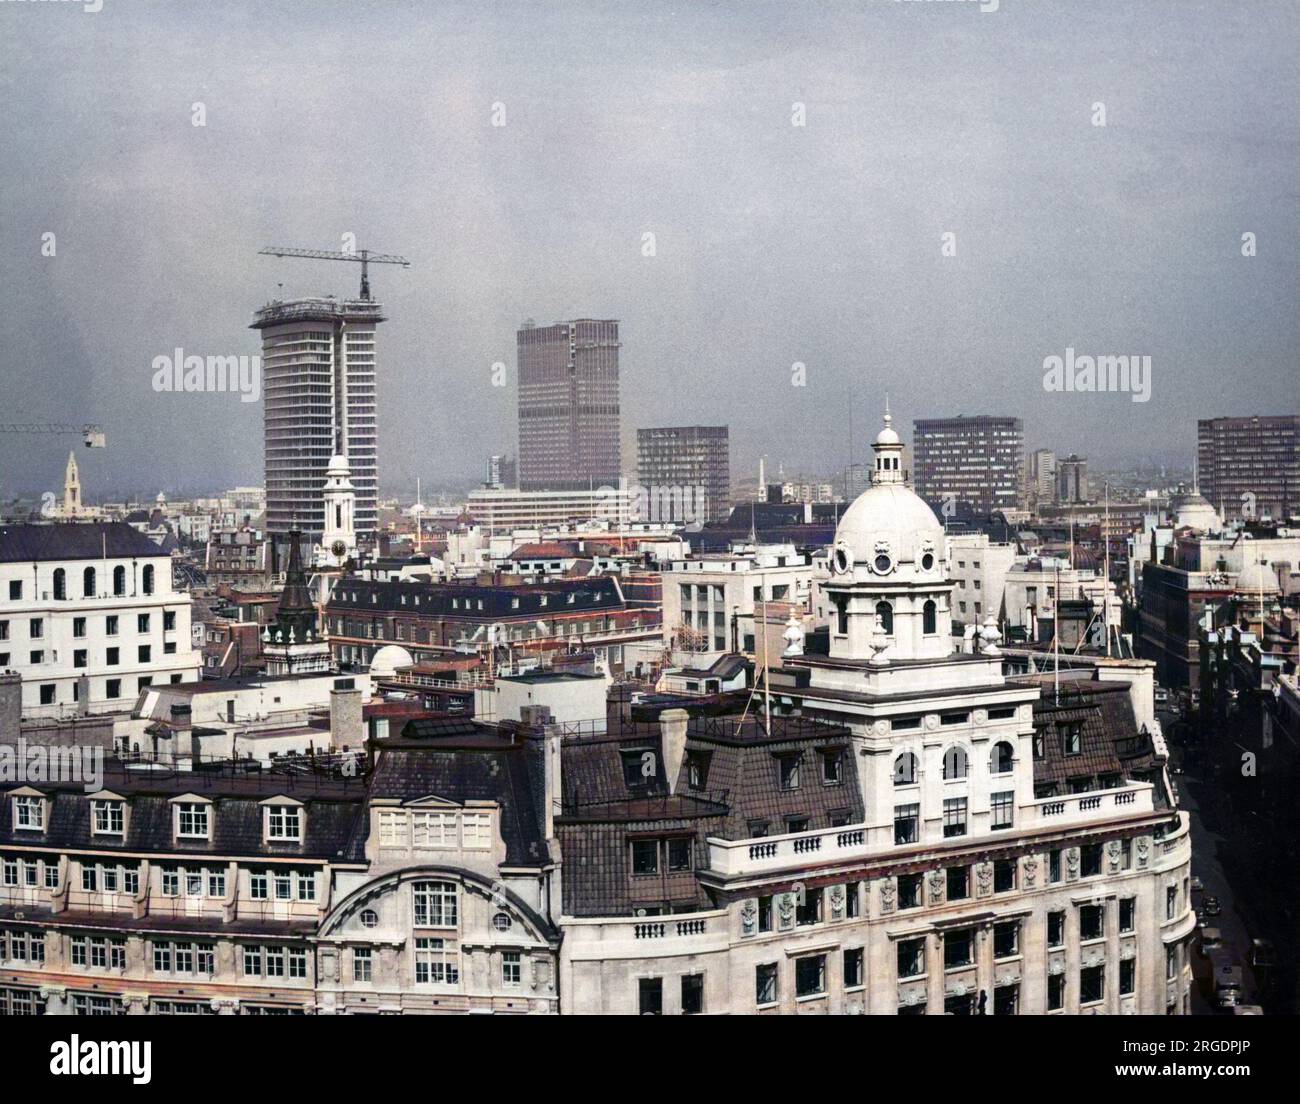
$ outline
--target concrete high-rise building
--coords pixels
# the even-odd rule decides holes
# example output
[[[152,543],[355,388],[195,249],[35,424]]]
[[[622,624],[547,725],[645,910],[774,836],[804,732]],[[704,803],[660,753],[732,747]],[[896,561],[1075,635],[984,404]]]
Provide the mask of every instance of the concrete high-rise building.
[[[519,489],[524,490],[585,490],[618,484],[620,473],[619,339],[617,320],[578,319],[541,327],[526,322],[517,333],[518,373]]]
[[[637,431],[637,466],[639,483],[652,502],[665,500],[682,507],[682,516],[663,516],[656,519],[666,521],[706,521],[724,520],[730,512],[729,432],[727,426],[644,427]]]
[[[1031,455],[1029,469],[1029,478],[1030,491],[1039,502],[1050,502],[1055,498],[1056,488],[1057,456],[1052,450],[1038,449]]]
[[[1198,448],[1199,490],[1206,499],[1226,516],[1263,517],[1266,513],[1275,519],[1285,519],[1300,510],[1300,415],[1225,417],[1198,420]]]
[[[380,304],[371,300],[340,300],[333,298],[308,298],[270,303],[256,313],[252,328],[262,330],[264,437],[266,493],[266,530],[272,537],[283,537],[297,527],[311,540],[318,540],[325,528],[325,490],[331,458],[345,456],[356,497],[355,530],[361,542],[373,538],[377,526],[376,327],[384,318]]]
[[[1089,494],[1087,472],[1087,460],[1072,453],[1069,457],[1058,459],[1057,464],[1056,482],[1058,503],[1065,504],[1081,503],[1089,501]]]
[[[945,517],[968,512],[977,516],[986,516],[997,510],[1014,510],[1019,506],[1020,478],[1023,461],[1023,426],[1020,418],[980,415],[915,420],[913,446],[915,458],[914,481],[916,493]]]

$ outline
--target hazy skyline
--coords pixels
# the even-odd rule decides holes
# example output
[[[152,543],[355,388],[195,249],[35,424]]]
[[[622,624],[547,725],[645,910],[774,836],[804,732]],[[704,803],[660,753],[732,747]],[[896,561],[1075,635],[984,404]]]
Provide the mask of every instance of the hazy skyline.
[[[829,472],[847,461],[851,409],[856,459],[864,459],[886,395],[906,439],[914,417],[1000,412],[1024,418],[1026,447],[1084,454],[1097,466],[1144,457],[1191,462],[1197,417],[1297,410],[1297,10],[1293,4],[1001,2],[995,13],[971,3],[589,5],[338,3],[192,5],[106,0],[98,13],[73,4],[0,4],[5,103],[0,185],[5,422],[96,421],[107,427],[109,448],[79,455],[87,496],[262,482],[261,405],[225,395],[155,393],[152,360],[179,347],[201,356],[258,354],[253,310],[276,295],[356,294],[359,266],[258,257],[267,244],[337,250],[350,232],[358,246],[408,256],[412,268],[374,267],[370,281],[389,318],[379,338],[380,481],[388,487],[476,478],[489,452],[515,452],[515,332],[522,319],[619,318],[624,425],[729,424],[733,470]],[[1081,353],[1151,356],[1151,397],[1045,392],[1043,358]],[[60,488],[71,438],[0,436],[0,496]],[[493,363],[509,366],[509,386],[492,387]],[[791,386],[793,364],[806,365],[806,387]],[[1255,234],[1257,256],[1242,256],[1242,234]],[[942,256],[943,234],[956,234],[956,257]]]

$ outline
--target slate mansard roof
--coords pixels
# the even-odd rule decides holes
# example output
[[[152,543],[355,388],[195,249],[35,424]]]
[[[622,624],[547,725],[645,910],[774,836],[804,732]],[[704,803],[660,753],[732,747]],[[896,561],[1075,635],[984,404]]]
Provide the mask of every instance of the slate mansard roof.
[[[0,563],[13,563],[67,560],[98,560],[102,558],[157,558],[169,555],[145,535],[123,522],[105,523],[72,523],[48,525],[17,525],[0,527]]]
[[[328,612],[393,613],[416,617],[439,617],[468,620],[498,620],[534,616],[546,619],[563,614],[623,609],[625,601],[614,576],[603,575],[576,579],[557,579],[541,585],[509,585],[489,586],[397,580],[385,581],[345,580],[333,589],[327,608]]]
[[[0,797],[24,786],[41,792],[48,799],[44,831],[18,830],[13,827],[13,801],[0,799],[0,846],[47,847],[52,850],[80,850],[173,856],[256,857],[351,862],[363,861],[367,829],[367,790],[363,780],[345,781],[265,774],[258,776],[206,776],[206,772],[146,772],[105,763],[102,789],[130,803],[125,836],[91,834],[91,797],[82,783],[7,782],[0,785]],[[280,796],[301,802],[305,808],[304,839],[299,843],[264,843],[262,802]],[[177,839],[173,832],[173,799],[190,793],[213,802],[210,839]]]
[[[606,735],[571,738],[563,743],[563,803],[556,830],[564,860],[564,912],[574,915],[627,915],[640,906],[709,908],[711,904],[694,872],[707,866],[707,837],[739,839],[755,835],[755,822],[763,822],[769,835],[785,834],[788,818],[806,819],[808,829],[830,828],[832,822],[859,823],[865,818],[848,728],[794,717],[775,717],[769,734],[757,718],[696,716],[688,720],[686,750],[673,793],[669,792],[663,766],[661,726],[656,722],[622,721]],[[693,853],[692,871],[663,873],[662,877],[631,877],[629,841],[640,836],[690,837]],[[628,786],[624,771],[625,755],[639,759],[646,750],[655,752],[655,774],[643,785]],[[798,789],[781,789],[779,759],[797,756],[802,777]],[[840,782],[823,785],[821,756],[838,755]],[[689,787],[692,761],[702,774],[698,790]]]

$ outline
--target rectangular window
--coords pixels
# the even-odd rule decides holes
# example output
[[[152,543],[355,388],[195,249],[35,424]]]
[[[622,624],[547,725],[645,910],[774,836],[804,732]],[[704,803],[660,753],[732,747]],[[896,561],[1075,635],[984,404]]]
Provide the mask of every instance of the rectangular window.
[[[406,812],[382,811],[379,814],[379,834],[381,847],[397,847],[404,848],[408,846],[408,820]]]
[[[1048,976],[1047,1010],[1054,1011],[1062,1009],[1064,1005],[1065,978],[1063,974],[1053,974]]]
[[[1050,883],[1059,883],[1062,879],[1062,874],[1061,851],[1057,849],[1049,852],[1048,861],[1048,879]]]
[[[994,992],[993,1010],[995,1015],[1017,1015],[1019,1011],[1019,984],[1012,983],[995,987]]]
[[[897,959],[898,975],[900,979],[920,976],[925,973],[925,938],[914,938],[899,941],[897,945]]]
[[[1020,925],[1019,921],[1008,921],[994,925],[994,959],[1002,959],[1014,957],[1019,954],[1019,943]]]
[[[1132,995],[1135,990],[1135,959],[1122,959],[1119,965],[1119,994],[1124,995]]]
[[[1080,969],[1080,1003],[1085,1004],[1098,1002],[1104,999],[1104,966],[1099,965]]]
[[[854,948],[843,951],[843,984],[846,989],[863,987],[864,981],[864,950],[860,948]]]
[[[177,815],[177,835],[181,837],[207,839],[209,835],[209,807],[202,804],[179,804]]]
[[[455,928],[458,922],[457,898],[455,884],[448,882],[415,882],[412,891],[414,922],[416,927]]]
[[[639,978],[638,983],[638,1010],[640,1015],[662,1015],[662,978]]]
[[[1082,905],[1079,910],[1080,926],[1080,938],[1085,941],[1104,938],[1104,905]]]
[[[115,801],[97,801],[92,802],[94,833],[101,834],[122,835],[124,831],[124,810],[123,803]]]
[[[778,966],[774,963],[761,964],[756,967],[756,984],[755,995],[757,1005],[774,1004],[778,999]]]
[[[490,813],[465,813],[461,815],[462,831],[462,847],[466,849],[490,849],[492,841]]]
[[[146,613],[137,614],[137,633],[148,633],[150,629],[150,615]]]
[[[301,809],[296,807],[280,806],[268,806],[267,811],[267,836],[269,840],[290,841],[300,841],[302,825]]]
[[[795,959],[795,981],[797,998],[817,996],[825,993],[825,977],[826,955],[813,955]]]
[[[138,663],[147,663],[151,662],[151,645],[138,645]]]
[[[771,932],[773,928],[773,898],[770,894],[758,897],[758,929],[759,933]]]
[[[1176,887],[1171,886],[1166,888],[1166,919],[1171,920],[1175,918],[1177,911],[1177,900],[1178,892]]]
[[[118,615],[108,615],[105,619],[105,633],[109,636],[116,636],[119,631],[119,620]]]
[[[921,873],[899,875],[897,880],[898,888],[898,908],[902,910],[921,907],[922,903],[922,877]]]
[[[516,987],[520,985],[522,969],[521,962],[521,952],[515,951],[507,951],[502,953],[502,984],[508,987]]]
[[[1081,877],[1087,877],[1099,876],[1102,871],[1102,857],[1103,849],[1100,843],[1084,845],[1080,848],[1081,864]]]
[[[969,898],[969,880],[970,868],[965,866],[947,868],[946,875],[946,899],[952,901],[963,900]]]
[[[273,882],[274,896],[276,900],[290,900],[292,896],[292,873],[287,871],[276,871],[273,875]]]
[[[1005,791],[991,794],[992,830],[999,830],[1013,827],[1014,813],[1014,791]]]
[[[659,840],[633,840],[631,844],[632,870],[634,875],[648,875],[657,873],[659,868]]]
[[[860,883],[855,881],[845,884],[845,917],[851,919],[859,917],[860,912]]]
[[[704,1010],[704,977],[701,973],[681,976],[681,1010],[684,1015],[701,1014]]]
[[[973,929],[968,928],[948,931],[944,935],[944,961],[945,969],[958,968],[971,965],[973,961]]]
[[[1135,926],[1136,898],[1131,897],[1119,899],[1119,931],[1124,932],[1132,932]]]
[[[964,797],[943,799],[943,833],[945,838],[965,835],[967,830],[967,799]]]
[[[919,839],[919,804],[908,804],[894,807],[894,832],[896,845],[902,845],[916,843]]]
[[[264,872],[252,872],[250,876],[250,898],[256,900],[265,900],[269,898],[269,876]]]
[[[668,870],[674,872],[688,871],[692,869],[692,840],[688,837],[679,837],[666,840],[667,862]]]
[[[800,785],[800,759],[798,755],[787,755],[777,757],[780,789],[785,790],[797,790]]]
[[[13,799],[14,821],[14,827],[18,829],[37,831],[44,831],[44,798],[32,796],[21,796]]]
[[[843,752],[839,749],[822,752],[822,779],[824,785],[835,785],[842,782]]]
[[[823,890],[819,889],[805,889],[803,904],[796,904],[796,924],[804,926],[819,923],[823,917]]]
[[[354,981],[369,982],[373,979],[372,949],[368,947],[357,947],[352,950],[353,966],[353,975]]]
[[[994,861],[994,893],[1010,892],[1016,889],[1017,860],[1011,859]]]
[[[1047,916],[1047,947],[1058,947],[1063,945],[1065,940],[1065,911],[1050,911]]]

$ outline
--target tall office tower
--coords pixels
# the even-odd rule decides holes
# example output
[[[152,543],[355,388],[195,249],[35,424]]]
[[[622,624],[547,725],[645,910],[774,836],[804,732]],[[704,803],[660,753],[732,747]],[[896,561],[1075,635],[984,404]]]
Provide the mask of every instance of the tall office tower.
[[[1032,453],[1030,467],[1030,487],[1033,494],[1039,502],[1050,502],[1055,498],[1057,461],[1055,453],[1047,449],[1039,449]]]
[[[1089,498],[1087,471],[1087,460],[1072,453],[1068,458],[1059,459],[1057,463],[1057,501],[1062,504],[1071,504],[1087,502]]]
[[[914,423],[914,482],[916,493],[946,516],[952,516],[945,504],[950,503],[958,512],[983,517],[997,510],[1015,509],[1019,505],[1020,477],[1023,460],[1023,428],[1021,418],[980,415],[935,419],[917,419]]]
[[[331,297],[275,301],[257,311],[251,328],[262,330],[264,435],[267,533],[281,537],[298,528],[310,539],[318,540],[325,527],[324,494],[331,457],[346,456],[356,497],[355,530],[359,541],[373,539],[377,524],[377,463],[375,361],[375,330],[384,317],[379,303],[369,300],[339,300]]]
[[[617,320],[578,319],[541,327],[527,321],[517,333],[519,450],[518,455],[519,490],[585,490],[618,484],[620,473],[619,340]]]
[[[637,431],[637,468],[640,487],[652,503],[671,502],[670,516],[660,516],[651,520],[682,522],[724,520],[730,512],[729,432],[727,426],[646,427]]]
[[[1198,445],[1199,491],[1216,509],[1221,507],[1225,517],[1261,517],[1266,514],[1275,519],[1285,519],[1300,510],[1300,415],[1225,417],[1198,420]]]

